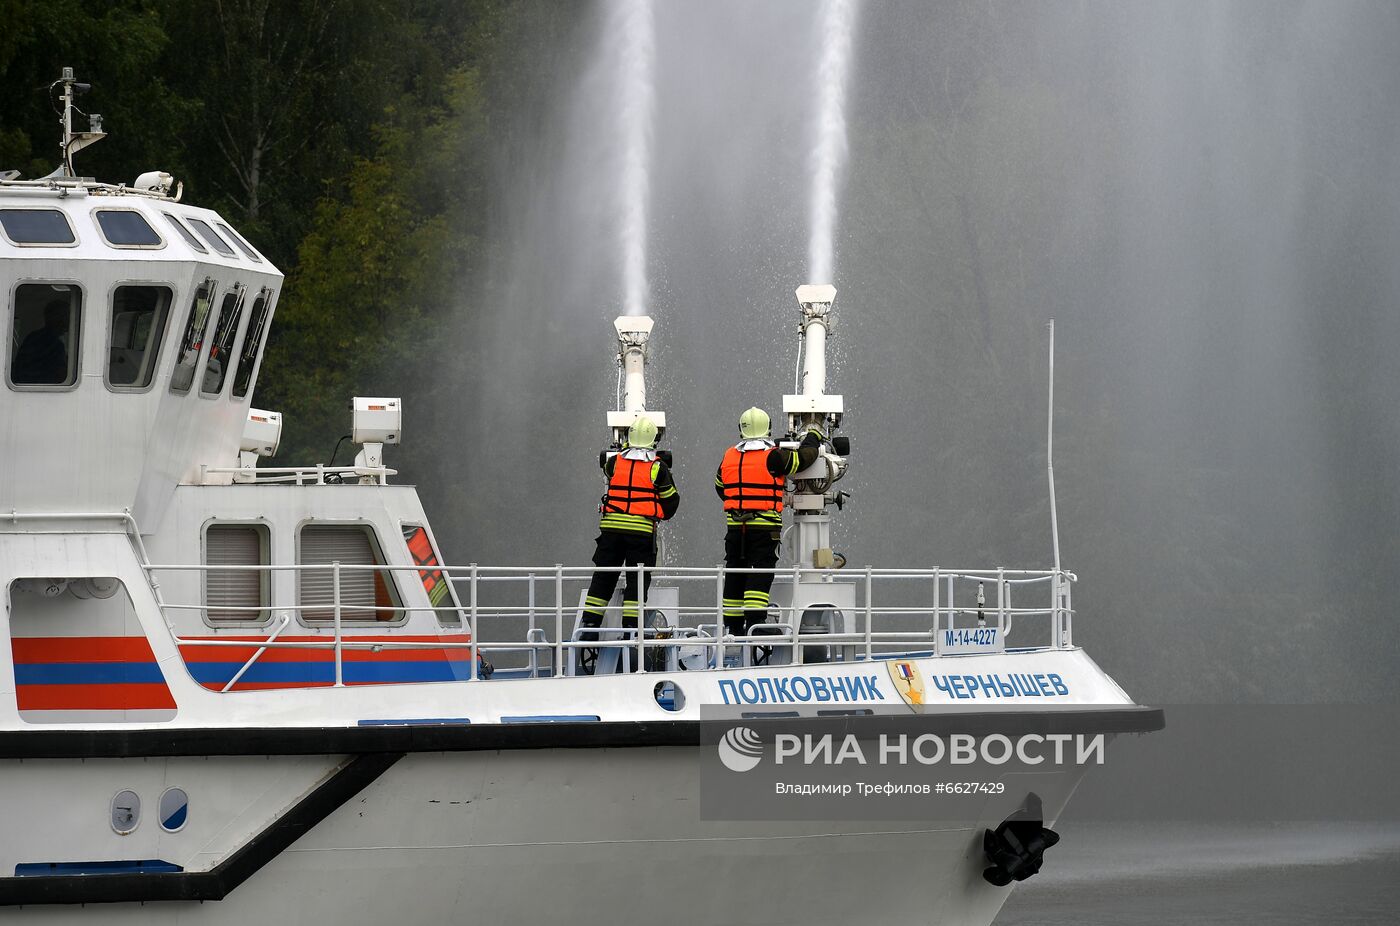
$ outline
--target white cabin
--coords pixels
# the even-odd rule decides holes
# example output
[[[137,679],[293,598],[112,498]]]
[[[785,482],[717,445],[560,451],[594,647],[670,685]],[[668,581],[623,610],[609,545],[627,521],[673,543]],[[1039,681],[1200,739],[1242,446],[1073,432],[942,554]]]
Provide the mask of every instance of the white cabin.
[[[284,275],[217,212],[180,203],[164,189],[135,190],[76,177],[34,181],[0,180],[0,322],[7,334],[0,405],[0,453],[8,477],[0,482],[0,585],[8,601],[10,646],[0,647],[0,689],[14,677],[14,699],[0,697],[0,712],[28,722],[112,722],[171,719],[175,712],[174,689],[192,682],[212,691],[467,678],[468,653],[436,650],[342,664],[328,649],[299,649],[247,671],[250,648],[200,648],[197,641],[278,635],[288,641],[334,636],[332,608],[338,596],[344,633],[385,640],[432,641],[440,630],[466,637],[455,594],[441,572],[409,570],[333,575],[331,564],[401,567],[442,563],[414,488],[387,484],[381,442],[397,443],[398,400],[361,405],[355,439],[364,449],[354,466],[255,470],[250,434],[261,456],[274,452],[281,416],[252,409],[257,378]],[[161,652],[163,641],[185,662],[186,673]],[[391,422],[382,433],[360,423]]]
[[[83,181],[0,183],[0,264],[6,337],[0,452],[9,477],[0,483],[0,511],[86,512],[130,510],[142,526],[161,522],[178,483],[201,481],[200,464],[234,464],[271,323],[284,275],[216,213],[157,196]]]

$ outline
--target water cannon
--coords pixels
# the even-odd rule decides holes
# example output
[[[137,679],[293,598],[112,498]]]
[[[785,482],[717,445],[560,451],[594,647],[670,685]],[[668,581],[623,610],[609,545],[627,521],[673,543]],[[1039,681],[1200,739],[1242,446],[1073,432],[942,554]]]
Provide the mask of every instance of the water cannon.
[[[362,446],[353,463],[356,468],[370,469],[383,467],[383,448],[385,444],[399,444],[401,438],[402,416],[401,398],[355,397],[352,402],[352,442]],[[368,484],[374,482],[374,476],[361,476],[361,483]]]
[[[801,313],[800,327],[803,353],[799,394],[785,396],[783,405],[790,433],[798,435],[813,427],[819,428],[828,438],[840,424],[844,409],[842,396],[826,394],[826,342],[833,332],[833,312],[837,289],[831,284],[804,284],[795,290]]]
[[[846,474],[849,438],[833,434],[841,425],[844,412],[844,396],[826,393],[826,347],[833,328],[836,288],[829,284],[805,284],[795,289],[801,315],[802,362],[798,394],[784,396],[783,405],[790,441],[783,446],[795,447],[807,432],[816,429],[824,438],[820,455],[811,465],[793,475],[793,489],[790,497],[796,531],[796,553],[799,564],[829,569],[842,557],[831,550],[829,505],[843,508],[847,493],[834,490],[834,484]]]
[[[614,447],[620,448],[626,440],[628,430],[636,419],[644,413],[658,428],[658,441],[665,432],[666,420],[664,411],[648,409],[645,379],[645,368],[650,337],[654,327],[654,320],[648,316],[620,316],[613,321],[618,341],[617,361],[619,368],[619,409],[607,412],[607,423]]]
[[[254,408],[249,408],[240,441],[239,472],[235,474],[235,482],[251,482],[255,480],[255,468],[259,457],[273,457],[279,448],[283,422],[281,413]]]

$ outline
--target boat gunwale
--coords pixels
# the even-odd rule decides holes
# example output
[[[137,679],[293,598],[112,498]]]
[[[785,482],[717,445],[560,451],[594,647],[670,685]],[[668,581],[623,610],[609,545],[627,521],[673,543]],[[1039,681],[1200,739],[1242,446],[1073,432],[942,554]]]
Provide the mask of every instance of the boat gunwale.
[[[45,729],[0,731],[0,759],[136,758],[271,755],[346,755],[551,749],[628,748],[699,746],[705,740],[702,730],[740,719],[749,727],[781,723],[785,732],[794,728],[838,735],[874,736],[890,732],[993,734],[1150,733],[1166,727],[1163,708],[1142,705],[1066,707],[997,711],[941,709],[894,714],[853,714],[814,717],[764,716],[760,710],[698,719],[620,721],[564,721],[495,723],[439,722],[378,723],[370,726],[208,727],[121,729]]]

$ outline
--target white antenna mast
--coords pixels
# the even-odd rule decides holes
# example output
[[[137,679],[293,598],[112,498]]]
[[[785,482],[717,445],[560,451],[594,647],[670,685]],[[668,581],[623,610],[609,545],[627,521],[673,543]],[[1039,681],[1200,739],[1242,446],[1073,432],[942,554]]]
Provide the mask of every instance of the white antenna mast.
[[[89,120],[89,132],[74,132],[72,115],[75,110],[82,112],[74,104],[75,98],[88,92],[91,88],[90,84],[77,82],[72,67],[64,67],[60,79],[52,84],[50,90],[62,84],[61,98],[62,106],[60,123],[62,127],[61,150],[62,162],[57,175],[67,177],[76,177],[73,165],[73,155],[105,137],[102,125],[102,116],[97,113],[86,114]]]
[[[1054,341],[1055,323],[1052,317],[1048,322],[1049,336],[1048,392],[1047,409],[1047,474],[1051,516],[1054,578],[1052,584],[1056,617],[1056,626],[1060,626],[1059,615],[1061,603],[1061,565],[1055,484],[1053,466],[1054,377]]]

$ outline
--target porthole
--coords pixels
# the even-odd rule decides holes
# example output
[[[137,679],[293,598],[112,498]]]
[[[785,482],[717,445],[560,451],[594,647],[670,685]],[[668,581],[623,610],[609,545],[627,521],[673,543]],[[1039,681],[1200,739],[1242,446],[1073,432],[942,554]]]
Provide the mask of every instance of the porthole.
[[[654,697],[658,705],[668,712],[677,712],[683,710],[685,705],[685,697],[679,685],[672,681],[666,680],[657,683],[654,687]]]
[[[140,798],[134,791],[124,790],[117,793],[112,800],[111,807],[111,826],[116,833],[123,835],[131,834],[140,823],[141,803]]]
[[[179,788],[170,788],[162,793],[158,806],[158,813],[161,828],[167,832],[178,832],[185,826],[188,816],[188,797],[185,791]]]

